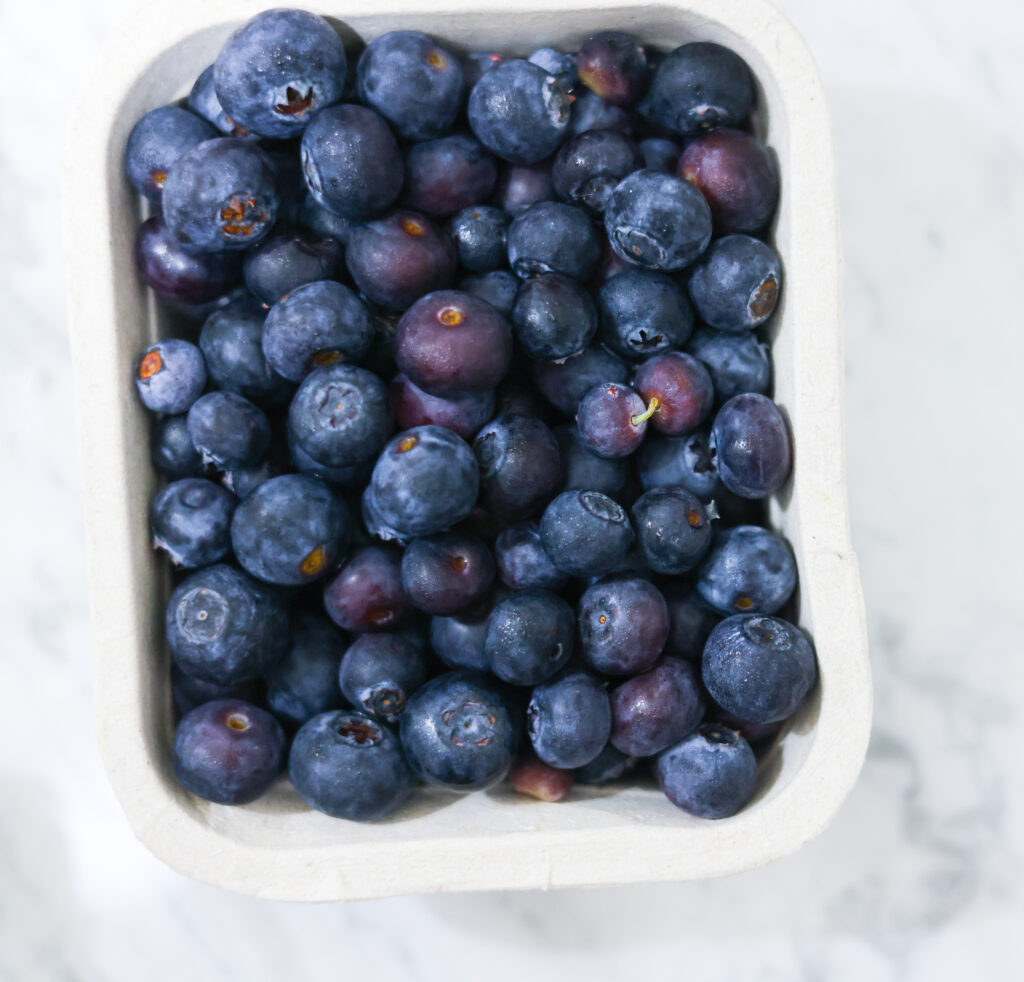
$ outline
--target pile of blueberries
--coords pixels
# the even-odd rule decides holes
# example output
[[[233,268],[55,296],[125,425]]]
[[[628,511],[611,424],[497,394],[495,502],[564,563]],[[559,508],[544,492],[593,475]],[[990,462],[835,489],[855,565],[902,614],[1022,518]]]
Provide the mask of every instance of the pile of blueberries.
[[[172,310],[183,335],[150,345],[136,364],[135,387],[154,418],[152,462],[167,482],[151,504],[152,536],[174,563],[175,588],[165,611],[178,722],[172,757],[182,785],[208,801],[241,805],[263,794],[284,771],[308,805],[335,817],[371,821],[396,811],[420,783],[466,793],[508,780],[516,791],[556,801],[574,786],[655,777],[672,803],[691,814],[715,819],[736,813],[754,794],[758,757],[804,700],[817,678],[814,648],[793,622],[797,573],[790,545],[765,527],[765,500],[784,486],[792,467],[788,425],[769,396],[770,362],[760,337],[782,289],[780,259],[763,239],[777,203],[778,178],[773,155],[750,131],[756,84],[741,58],[715,43],[690,43],[661,54],[614,30],[593,35],[574,55],[543,47],[525,60],[490,51],[461,54],[420,32],[387,32],[353,56],[326,19],[298,10],[268,10],[235,30],[183,104],[160,107],[137,121],[126,146],[126,176],[150,204],[134,245],[139,275]]]

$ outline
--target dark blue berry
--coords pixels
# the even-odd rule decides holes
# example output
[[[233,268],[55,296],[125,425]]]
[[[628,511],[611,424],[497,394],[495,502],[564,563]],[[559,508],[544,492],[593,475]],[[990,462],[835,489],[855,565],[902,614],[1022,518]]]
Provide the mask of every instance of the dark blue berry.
[[[669,631],[669,618],[665,599],[657,588],[647,580],[634,576],[616,576],[599,582],[589,587],[580,599],[578,610],[579,634],[583,655],[588,665],[603,674],[624,675],[645,671],[651,667],[663,650]]]
[[[620,493],[626,485],[629,474],[628,462],[622,458],[605,458],[594,453],[583,441],[576,426],[564,424],[554,430],[561,450],[565,478],[561,490],[594,490],[613,497]]]
[[[305,233],[324,238],[333,238],[345,246],[356,222],[335,214],[321,205],[308,190],[302,202],[296,221],[299,228]]]
[[[501,313],[507,316],[511,313],[521,281],[507,270],[494,270],[464,278],[458,285],[458,289],[485,300]]]
[[[293,726],[300,726],[317,714],[342,707],[343,701],[338,682],[338,669],[345,646],[345,636],[325,618],[306,614],[299,617],[293,631],[289,648],[283,659],[265,674],[268,706],[278,718]]]
[[[413,540],[404,551],[401,564],[402,584],[412,603],[419,609],[431,615],[448,616],[455,614],[479,602],[489,591],[495,576],[494,560],[485,544],[470,536],[457,533],[445,533],[440,535]]]
[[[600,254],[600,244],[595,230],[585,212],[576,207],[556,202],[542,202],[533,206],[514,220],[507,234],[509,263],[516,274],[525,279],[539,274],[556,272],[582,280],[589,276],[597,262]]]
[[[681,347],[691,335],[694,319],[692,309],[684,291],[674,280],[662,273],[634,268],[628,268],[606,280],[599,289],[600,340],[623,358],[638,360]]]
[[[501,532],[495,543],[495,554],[501,580],[509,589],[522,590],[536,587],[559,591],[568,581],[567,575],[554,566],[543,547],[538,527],[535,523],[515,525]]]
[[[592,129],[578,135],[562,146],[555,158],[552,170],[552,185],[558,197],[568,202],[581,205],[598,214],[604,211],[609,197],[618,183],[629,174],[643,167],[643,162],[637,147],[628,137],[616,131]]]
[[[577,81],[576,59],[574,55],[562,52],[550,47],[542,47],[530,54],[527,60],[541,68],[547,73],[555,78],[567,91],[571,91]]]
[[[532,372],[535,383],[543,395],[564,414],[574,417],[583,398],[594,386],[602,383],[625,384],[629,377],[629,369],[621,359],[600,345],[592,344],[578,354],[563,361],[547,361],[535,363]]]
[[[635,533],[623,508],[603,493],[589,491],[567,491],[560,494],[547,506],[540,523],[540,532],[543,545],[554,565],[567,574],[584,577],[605,575],[615,569],[625,558],[635,539]]]
[[[693,569],[700,561],[710,546],[712,535],[711,521],[703,505],[695,495],[680,486],[648,490],[636,501],[631,509],[639,550],[648,567],[653,571],[665,575],[677,575]]]
[[[532,588],[514,593],[496,603],[489,616],[485,642],[485,650],[491,672],[503,681],[516,685],[536,685],[550,678],[567,664],[572,652],[575,626],[574,614],[568,603],[557,594],[541,588]]]
[[[680,437],[653,436],[645,441],[639,452],[637,464],[637,474],[644,489],[679,486],[691,492],[705,503],[713,498],[719,485],[714,451],[709,444],[708,430],[699,430],[686,436]]]
[[[791,548],[784,539],[765,529],[755,526],[743,525],[720,532],[700,569],[695,585],[700,596],[720,614],[751,613],[773,614],[782,608],[795,589],[797,576],[796,564]]]
[[[249,679],[229,685],[216,685],[185,674],[172,662],[170,675],[172,690],[172,697],[175,713],[179,719],[198,706],[219,699],[235,699],[255,704],[262,703],[263,686],[262,681],[257,679]]]
[[[435,616],[431,618],[430,633],[431,647],[445,665],[449,667],[484,671],[488,666],[485,643],[490,604],[486,604],[469,612],[454,616]]]
[[[172,338],[152,344],[143,353],[139,360],[136,372],[136,389],[143,404],[151,411],[168,414],[180,414],[188,411],[200,396],[207,382],[207,369],[202,353],[195,345],[187,341]]]
[[[391,382],[389,390],[392,405],[399,428],[406,429],[426,425],[436,425],[448,428],[466,440],[470,440],[480,427],[493,416],[495,403],[494,391],[484,390],[450,393],[444,396],[437,396],[426,392],[417,386],[401,372]]]
[[[789,434],[784,418],[774,402],[761,394],[747,393],[733,397],[718,411],[711,432],[711,446],[716,450],[716,462],[722,482],[730,491],[745,498],[755,499],[764,498],[781,488],[790,472],[792,456]]]
[[[159,202],[169,171],[181,155],[203,141],[214,138],[219,134],[210,123],[189,111],[175,106],[164,106],[145,114],[134,126],[127,140],[124,165],[126,174],[134,187],[152,201]]]
[[[688,283],[689,293],[702,319],[711,326],[720,330],[740,333],[757,327],[772,315],[778,299],[782,275],[780,258],[768,245],[750,236],[735,234],[716,240],[693,270]]]
[[[391,632],[401,628],[412,612],[412,603],[402,584],[401,573],[401,554],[394,549],[377,546],[367,546],[352,553],[336,575],[324,588],[324,606],[330,618],[343,629],[356,632]]]
[[[513,307],[511,318],[520,347],[531,358],[545,360],[562,360],[578,354],[590,343],[597,330],[597,313],[589,294],[577,281],[557,273],[545,273],[528,279],[520,288]]]
[[[618,781],[627,774],[636,766],[637,759],[624,754],[609,743],[601,751],[592,761],[575,771],[575,780],[577,784],[589,786],[602,786]]]
[[[193,443],[206,462],[211,462],[221,469],[251,466],[259,462],[267,451],[271,437],[270,425],[264,413],[247,399],[232,392],[215,391],[202,396],[193,404],[188,413],[188,427]]]
[[[462,58],[462,64],[467,90],[471,90],[482,76],[504,62],[505,57],[501,52],[488,50],[470,52]]]
[[[669,614],[670,627],[665,649],[666,654],[684,658],[694,661],[700,661],[706,640],[712,629],[720,621],[720,616],[704,603],[696,592],[688,588],[682,588],[677,585],[668,587],[664,592]]]
[[[503,520],[518,521],[539,512],[561,485],[563,476],[560,451],[554,436],[544,423],[533,417],[510,415],[497,418],[480,430],[472,445],[479,466],[481,498],[488,510]]]
[[[499,174],[493,200],[495,204],[514,218],[522,214],[537,203],[553,200],[555,196],[551,176],[551,160],[544,160],[534,164],[504,164]]]
[[[493,270],[504,265],[507,255],[506,235],[512,218],[501,209],[485,205],[471,205],[458,212],[451,220],[451,230],[460,264],[468,270],[479,271]]]
[[[383,722],[395,723],[402,714],[411,696],[426,680],[426,667],[422,655],[410,641],[397,634],[364,634],[357,638],[345,652],[340,665],[338,680],[341,690],[353,707]]]
[[[240,281],[241,274],[241,256],[232,252],[210,253],[196,253],[188,251],[169,229],[161,216],[146,219],[139,227],[134,246],[134,260],[140,279],[162,297],[179,304],[204,304],[219,299]]]
[[[684,811],[701,818],[714,819],[726,818],[736,813],[749,801],[755,789],[757,770],[756,758],[746,740],[736,732],[718,723],[709,723],[701,726],[692,734],[660,755],[655,768],[658,781],[669,800]]]
[[[583,445],[599,456],[610,458],[619,458],[629,456],[639,448],[646,432],[648,420],[657,409],[657,402],[648,403],[630,386],[601,383],[597,385],[586,394],[580,403],[576,418],[579,435]]]
[[[196,568],[209,565],[222,559],[231,549],[230,526],[236,503],[235,495],[211,481],[201,478],[184,478],[168,485],[155,496],[150,509],[150,527],[156,548],[163,549],[177,566]]]
[[[623,108],[603,99],[590,89],[585,89],[576,99],[573,105],[569,128],[569,136],[573,137],[592,130],[613,130],[627,136],[631,136],[633,128],[630,116]]]
[[[402,200],[407,206],[432,216],[445,217],[488,199],[492,192],[497,178],[498,168],[494,157],[484,149],[478,141],[465,134],[455,134],[412,145],[406,153],[406,179]]]
[[[611,744],[627,755],[641,757],[654,755],[679,742],[696,728],[705,713],[696,673],[690,663],[677,658],[663,657],[649,670],[622,683],[611,692],[612,727]]]
[[[713,406],[714,396],[712,380],[704,365],[691,355],[676,350],[653,356],[642,363],[636,373],[633,385],[648,406],[656,401],[657,409],[650,422],[652,428],[664,434],[678,435],[690,432],[705,421]]]
[[[188,109],[213,125],[218,132],[226,136],[242,137],[255,136],[228,116],[220,102],[215,90],[214,65],[211,64],[198,76],[187,98]]]
[[[611,731],[611,713],[608,695],[600,681],[594,676],[582,671],[567,672],[553,681],[534,687],[526,714],[528,735],[535,751],[540,759],[557,768],[578,768],[590,763],[606,745]]]
[[[342,258],[342,248],[334,238],[319,239],[305,234],[292,232],[288,234],[272,235],[246,255],[243,265],[245,283],[251,292],[265,304],[272,305],[296,288],[312,282],[331,279],[337,274]]]
[[[201,456],[195,447],[188,432],[187,414],[161,417],[154,423],[150,443],[151,458],[155,469],[164,476],[172,480],[189,477],[198,477],[205,471]]]
[[[737,395],[749,392],[763,393],[767,391],[771,378],[771,365],[766,348],[751,333],[731,334],[704,328],[693,333],[686,350],[704,364],[711,376],[718,404],[722,404]]]
[[[668,174],[675,174],[682,151],[680,146],[671,140],[658,137],[651,137],[640,141],[639,149],[643,159],[643,168],[650,170],[657,171]]]

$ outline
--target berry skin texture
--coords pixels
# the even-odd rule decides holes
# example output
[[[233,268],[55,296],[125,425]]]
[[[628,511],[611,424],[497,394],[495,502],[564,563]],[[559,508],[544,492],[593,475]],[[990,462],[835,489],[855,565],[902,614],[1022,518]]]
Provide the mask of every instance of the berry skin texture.
[[[743,525],[720,532],[699,570],[695,586],[701,598],[720,614],[753,613],[774,614],[785,604],[795,589],[797,577],[796,563],[791,548],[785,540],[764,528],[748,525]]]
[[[645,403],[649,404],[656,399],[659,407],[650,421],[650,426],[659,432],[672,436],[688,433],[704,422],[712,408],[714,397],[713,385],[710,376],[702,363],[690,355],[675,350],[648,358],[638,369],[633,384]]]
[[[324,588],[324,604],[328,615],[339,626],[350,631],[362,633],[393,631],[401,627],[412,612],[412,604],[401,582],[401,555],[396,550],[379,546],[369,546],[354,551],[337,574]]]
[[[201,476],[205,470],[201,456],[192,443],[187,426],[187,416],[183,414],[174,416],[165,416],[155,421],[151,436],[151,460],[158,473],[172,480]]]
[[[649,170],[638,170],[618,184],[610,196],[604,215],[605,228],[613,249],[622,259],[648,269],[674,271],[690,265],[706,250],[712,234],[712,214],[702,194],[690,184],[673,176]]]
[[[252,466],[260,462],[267,450],[271,437],[270,425],[264,413],[247,399],[232,392],[214,391],[198,398],[188,411],[188,429],[193,443],[205,461],[212,463],[222,470]]]
[[[765,322],[774,311],[781,287],[782,274],[780,258],[768,245],[750,236],[735,234],[716,240],[693,270],[688,283],[689,294],[702,319],[712,327],[722,331],[741,333],[754,328]]]
[[[160,202],[167,175],[172,166],[183,153],[202,142],[216,137],[218,132],[205,120],[185,109],[175,106],[164,106],[145,114],[134,126],[127,141],[124,164],[127,177],[136,189],[152,201]]]
[[[414,540],[403,553],[401,564],[402,584],[412,603],[420,610],[432,615],[451,616],[481,601],[490,589],[495,577],[495,565],[489,549],[480,541],[470,536],[454,533],[446,533],[434,537]]]
[[[446,531],[470,514],[475,504],[479,487],[479,473],[476,460],[470,447],[452,431],[436,426],[424,426],[401,432],[386,445],[374,468],[368,493],[381,519],[401,536],[412,538]]]
[[[550,75],[554,76],[559,83],[568,91],[572,90],[577,81],[576,59],[574,55],[561,52],[551,47],[542,47],[531,53],[527,60],[532,63],[537,65]]]
[[[427,674],[423,656],[409,640],[394,634],[366,634],[357,638],[348,649],[341,660],[338,679],[342,693],[356,709],[386,723],[396,723],[404,710],[409,698],[425,681]]]
[[[214,83],[217,97],[231,120],[252,132],[264,137],[283,139],[300,136],[315,112],[340,100],[344,91],[347,63],[341,39],[324,18],[300,10],[276,9],[259,13],[235,31],[224,44],[214,64]]]
[[[268,235],[277,216],[279,201],[274,170],[269,157],[250,141],[224,137],[204,141],[182,155],[168,174],[162,199],[164,218],[170,230],[180,242],[194,252],[220,252],[250,248]]]
[[[558,768],[578,768],[590,763],[606,745],[611,731],[611,714],[609,698],[605,688],[596,677],[585,672],[575,671],[563,675],[553,681],[534,688],[526,713],[528,734],[535,752],[545,763]]]
[[[632,515],[637,534],[637,544],[647,566],[654,572],[665,575],[679,575],[696,567],[710,546],[712,537],[711,522],[703,505],[695,495],[679,486],[646,491],[632,506]]]
[[[597,329],[597,312],[588,292],[574,280],[557,273],[537,275],[525,281],[519,289],[511,316],[520,348],[531,358],[543,360],[562,360],[581,353],[594,337]]]
[[[277,717],[290,726],[298,727],[317,714],[339,708],[344,704],[338,684],[338,670],[345,643],[344,635],[324,617],[306,614],[299,617],[293,631],[289,648],[283,659],[265,674],[268,706]]]
[[[717,413],[711,431],[711,446],[715,449],[717,465],[722,482],[730,491],[745,498],[758,499],[767,497],[782,487],[790,473],[792,460],[791,444],[785,420],[774,402],[761,394],[748,393],[732,397]]]
[[[611,744],[625,754],[638,757],[653,756],[683,739],[697,727],[705,711],[695,672],[691,664],[682,660],[666,657],[658,661],[653,668],[622,683],[611,692],[612,727]]]
[[[540,162],[555,152],[565,137],[569,121],[571,104],[567,91],[559,81],[537,65],[520,58],[504,62],[485,74],[473,88],[468,101],[468,120],[475,137],[495,155],[513,163],[532,164]]]
[[[666,654],[699,662],[708,636],[720,619],[719,615],[706,605],[694,591],[686,588],[669,587],[664,594],[668,609],[670,626],[668,639],[665,648]]]
[[[344,554],[352,538],[352,520],[346,506],[322,481],[308,475],[288,474],[265,481],[236,508],[231,529],[232,544],[238,561],[247,572],[266,582],[283,585],[299,585],[315,581],[328,573]]]
[[[389,394],[398,425],[402,430],[425,425],[436,425],[450,429],[465,440],[470,440],[483,424],[493,417],[495,402],[494,392],[487,390],[453,393],[443,396],[431,395],[416,385],[404,374],[398,373],[389,385]]]
[[[534,205],[546,201],[554,201],[555,195],[552,184],[550,159],[533,164],[515,164],[505,163],[500,170],[494,193],[493,203],[513,218],[517,218]]]
[[[186,304],[202,304],[216,300],[237,284],[241,277],[241,257],[234,252],[196,253],[188,251],[170,230],[162,217],[156,216],[148,219],[139,226],[134,245],[134,261],[140,280],[165,299]]]
[[[576,417],[578,431],[583,445],[599,456],[609,458],[628,457],[640,447],[647,429],[647,420],[657,411],[658,403],[653,400],[649,405],[631,386],[602,384],[591,389],[581,401]]]
[[[154,412],[169,414],[179,414],[188,411],[202,393],[207,381],[207,369],[202,353],[196,346],[186,341],[172,338],[155,343],[144,351],[137,365],[135,383],[140,399],[147,408]]]
[[[574,417],[584,396],[595,386],[601,383],[626,384],[629,378],[629,370],[622,360],[602,345],[592,344],[578,354],[563,361],[545,361],[533,363],[532,373],[535,384],[542,394],[558,409],[567,416]]]
[[[597,294],[600,314],[600,341],[625,359],[639,360],[681,347],[692,334],[694,319],[692,308],[684,292],[675,281],[663,273],[630,267],[605,280]]]
[[[490,671],[500,679],[514,685],[537,685],[550,678],[566,665],[572,653],[575,622],[572,610],[568,603],[557,594],[543,589],[534,588],[512,594],[496,604],[489,617],[485,639],[485,651]]]
[[[656,776],[665,794],[673,804],[692,815],[708,819],[726,818],[738,812],[752,797],[756,783],[757,760],[746,740],[736,732],[718,723],[708,723],[679,743],[663,752],[658,758],[655,767]]]
[[[492,683],[479,673],[458,671],[441,675],[420,688],[409,701],[400,722],[401,741],[410,767],[425,782],[455,791],[466,792],[488,788],[502,780],[510,769],[521,732],[521,721],[507,700]]]
[[[543,547],[537,525],[532,522],[511,527],[502,531],[495,542],[495,553],[501,580],[504,585],[513,590],[522,590],[536,587],[558,591],[567,584],[568,577],[554,566]]]
[[[546,552],[555,566],[568,575],[586,577],[604,575],[611,572],[624,560],[635,539],[635,533],[624,510],[608,496],[593,491],[567,491],[558,495],[547,507],[540,521],[540,536]]]
[[[296,288],[311,282],[331,279],[338,271],[342,256],[340,244],[334,238],[318,239],[301,232],[271,236],[246,255],[243,265],[243,275],[249,291],[265,304],[272,305]]]
[[[679,158],[681,154],[681,147],[672,140],[656,137],[640,140],[639,149],[644,162],[643,168],[669,174],[676,173]]]
[[[491,195],[497,178],[498,168],[494,157],[484,149],[478,141],[465,134],[454,134],[411,146],[406,154],[406,177],[403,200],[408,207],[436,217],[447,217],[486,199]]]
[[[403,756],[399,738],[391,729],[362,713],[343,709],[318,714],[304,724],[293,741],[288,760],[288,772],[292,783],[307,805],[332,817],[358,821],[378,820],[394,812],[411,796],[415,781]]]
[[[723,404],[735,396],[751,392],[764,394],[767,390],[771,379],[771,365],[766,348],[751,333],[733,334],[702,328],[695,332],[686,350],[704,364],[711,376],[718,404]]]
[[[202,704],[185,715],[177,727],[172,754],[175,773],[183,786],[197,796],[216,803],[237,805],[251,802],[267,791],[282,770],[284,759],[285,735],[278,721],[264,710],[237,699],[221,699]]]
[[[707,503],[714,497],[719,486],[715,454],[709,445],[709,433],[705,428],[683,437],[665,437],[656,435],[647,439],[639,452],[637,463],[637,474],[644,489],[679,486],[696,495],[702,502]]]
[[[459,282],[458,289],[487,301],[505,316],[510,316],[520,283],[516,276],[507,270],[493,270],[488,272],[467,277]],[[504,246],[501,261],[504,262]]]
[[[506,521],[517,521],[530,517],[539,511],[560,487],[563,477],[561,454],[555,437],[544,423],[533,417],[517,415],[500,416],[481,429],[473,443],[473,449],[479,466],[481,495],[486,508],[494,515]]]
[[[801,704],[813,685],[817,674],[814,648],[800,629],[780,618],[755,614],[739,614],[725,619],[712,630],[705,644],[702,661],[702,676],[711,696],[726,712],[752,723],[771,723],[787,719]]]
[[[493,51],[475,51],[463,56],[462,64],[467,90],[471,90],[483,75],[503,62],[505,58],[501,52]]]
[[[483,672],[487,669],[487,659],[484,647],[490,605],[486,604],[468,612],[454,616],[442,617],[436,616],[431,618],[430,635],[431,646],[445,666],[455,669],[466,669]]]
[[[603,31],[591,37],[580,48],[576,58],[580,81],[601,98],[617,106],[629,106],[637,102],[647,89],[650,73],[643,49],[626,33],[615,31]]]
[[[230,118],[224,110],[215,91],[214,72],[214,65],[211,64],[199,74],[187,98],[188,108],[195,114],[212,124],[218,133],[227,136],[257,138]]]
[[[303,134],[300,155],[305,182],[315,200],[325,209],[348,220],[357,221],[378,215],[398,198],[405,174],[403,159],[397,143],[386,121],[378,114],[362,106],[346,104],[328,108],[317,114]]]
[[[460,265],[469,270],[480,272],[495,270],[504,265],[507,253],[506,236],[512,218],[499,208],[486,205],[472,205],[459,211],[451,220],[451,232],[456,248]]]
[[[233,494],[211,481],[201,478],[187,478],[171,483],[161,490],[153,500],[150,511],[150,526],[154,539],[154,546],[166,551],[175,565],[187,568],[199,568],[219,561],[231,550],[230,522],[237,501]]]
[[[173,592],[166,607],[165,630],[174,662],[183,673],[208,683],[229,686],[258,676],[269,670],[285,655],[290,637],[286,607],[276,592],[239,571],[224,565],[214,565],[187,576]]]
[[[512,222],[507,235],[509,263],[515,273],[523,279],[543,273],[558,273],[584,281],[593,270],[600,256],[600,244],[595,230],[583,209],[570,205],[549,201],[535,204]]]
[[[359,58],[356,76],[359,99],[387,119],[403,139],[414,142],[429,140],[440,136],[452,125],[462,106],[465,93],[464,73],[458,59],[427,35],[412,31],[392,31],[372,40]]]
[[[627,137],[616,131],[595,129],[579,134],[563,145],[556,156],[552,169],[552,186],[560,199],[586,207],[595,214],[601,214],[614,187],[630,173],[643,167],[643,160],[636,145]]]
[[[669,616],[665,599],[657,588],[645,579],[632,576],[617,576],[599,582],[588,588],[579,601],[578,614],[579,636],[584,658],[590,667],[603,674],[628,675],[648,670],[655,662],[665,646],[669,631]]]
[[[603,99],[591,90],[585,89],[575,97],[569,127],[569,136],[574,137],[591,130],[611,130],[621,133],[627,137],[632,135],[633,127],[631,116],[626,110]]]
[[[594,453],[584,444],[576,426],[564,424],[556,428],[555,435],[560,447],[565,477],[561,490],[592,490],[601,492],[613,498],[623,490],[629,478],[629,461],[624,458],[604,458]]]

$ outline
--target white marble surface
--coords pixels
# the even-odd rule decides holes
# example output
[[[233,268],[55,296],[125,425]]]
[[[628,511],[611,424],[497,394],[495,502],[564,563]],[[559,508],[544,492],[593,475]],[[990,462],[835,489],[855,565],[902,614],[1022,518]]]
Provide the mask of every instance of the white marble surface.
[[[797,855],[745,876],[704,884],[531,894],[407,898],[346,906],[307,907],[246,900],[186,881],[149,856],[133,839],[105,780],[93,745],[81,527],[59,254],[56,172],[68,96],[85,62],[139,0],[83,0],[73,3],[0,3],[0,460],[0,694],[0,980],[171,980],[230,977],[255,981],[343,976],[432,979],[678,978],[736,982],[799,980],[913,982],[1024,977],[1019,935],[1024,916],[1024,800],[1021,609],[1024,592],[1020,378],[1024,355],[1019,286],[1024,260],[1024,58],[1024,14],[1016,0],[861,0],[857,3],[782,2],[819,59],[831,101],[840,161],[846,263],[848,456],[854,539],[862,564],[877,690],[877,723],[863,779],[828,832]]]

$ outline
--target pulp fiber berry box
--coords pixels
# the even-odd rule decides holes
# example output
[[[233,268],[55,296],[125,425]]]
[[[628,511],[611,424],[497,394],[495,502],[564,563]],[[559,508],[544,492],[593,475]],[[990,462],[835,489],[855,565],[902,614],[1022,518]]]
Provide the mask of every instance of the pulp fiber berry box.
[[[755,800],[735,817],[712,822],[688,817],[651,786],[578,790],[560,804],[540,803],[503,790],[465,796],[425,793],[393,819],[367,825],[335,820],[308,809],[283,779],[269,795],[247,807],[218,806],[192,797],[176,783],[169,760],[173,733],[168,654],[162,628],[169,583],[163,561],[150,546],[146,512],[158,480],[149,463],[147,414],[130,389],[137,352],[172,328],[134,276],[131,245],[143,206],[122,174],[123,145],[134,122],[147,111],[184,95],[236,25],[275,4],[245,0],[177,0],[171,17],[165,4],[150,8],[112,40],[71,115],[63,186],[70,328],[77,384],[77,412],[85,499],[98,739],[111,781],[137,837],[167,864],[191,877],[242,893],[291,900],[342,900],[434,891],[537,888],[709,878],[753,868],[791,852],[824,829],[855,781],[866,749],[872,696],[857,562],[850,545],[843,456],[840,260],[832,141],[823,90],[812,58],[792,26],[766,0],[703,0],[634,6],[602,0],[384,0],[372,10],[354,0],[303,4],[330,18],[344,35],[369,39],[393,29],[421,29],[458,50],[495,49],[523,55],[544,44],[571,51],[598,29],[621,29],[664,51],[694,39],[728,45],[747,61],[759,82],[756,126],[778,157],[782,198],[771,234],[785,265],[786,286],[772,324],[775,398],[790,422],[795,448],[794,475],[771,503],[770,523],[791,541],[800,567],[799,622],[816,644],[821,679],[811,698],[761,765]]]

